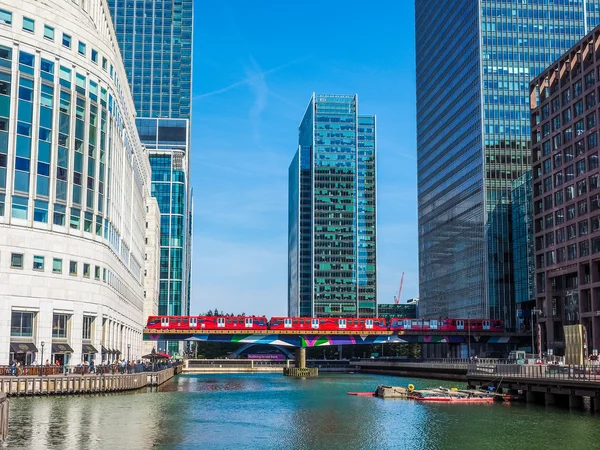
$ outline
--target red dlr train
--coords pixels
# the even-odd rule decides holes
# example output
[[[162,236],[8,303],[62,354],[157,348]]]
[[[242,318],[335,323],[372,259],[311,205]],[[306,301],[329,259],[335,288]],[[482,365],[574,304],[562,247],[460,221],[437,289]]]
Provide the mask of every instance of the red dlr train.
[[[504,331],[503,321],[494,319],[456,319],[450,318],[438,319],[413,319],[391,318],[388,325],[385,318],[317,318],[295,317],[274,317],[269,320],[264,316],[149,316],[147,324],[147,329],[176,330],[222,330],[226,331],[257,330],[279,330],[312,332],[343,331],[389,331],[393,332],[412,331]]]

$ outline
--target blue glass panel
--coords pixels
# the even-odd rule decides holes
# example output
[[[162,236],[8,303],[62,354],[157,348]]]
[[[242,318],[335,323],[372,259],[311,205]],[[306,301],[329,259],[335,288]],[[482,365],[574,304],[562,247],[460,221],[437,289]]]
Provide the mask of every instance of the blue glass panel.
[[[39,175],[49,176],[50,166],[49,164],[41,162],[38,162],[38,166],[37,171]]]
[[[18,170],[25,171],[29,171],[30,169],[30,161],[29,159],[17,157],[15,160],[15,169]]]
[[[49,163],[50,161],[50,156],[51,146],[49,142],[47,142],[41,141],[43,142],[38,142],[38,161]]]
[[[12,199],[12,217],[20,219],[27,219],[27,215],[28,199],[27,197],[13,196]]]
[[[36,186],[37,191],[36,191],[38,195],[45,196],[47,197],[49,194],[49,178],[42,176],[38,175],[37,178],[37,188]]]
[[[29,192],[29,173],[25,172],[15,171],[14,174],[14,187],[15,191],[24,192]]]
[[[17,135],[16,140],[16,154],[21,157],[30,158],[31,148],[31,138],[23,136]]]

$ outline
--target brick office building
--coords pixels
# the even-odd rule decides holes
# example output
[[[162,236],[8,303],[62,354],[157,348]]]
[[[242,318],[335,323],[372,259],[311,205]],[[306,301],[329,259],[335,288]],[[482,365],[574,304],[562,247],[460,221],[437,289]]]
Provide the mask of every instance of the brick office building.
[[[558,356],[564,353],[564,340],[563,326],[581,323],[586,326],[590,350],[600,347],[600,201],[598,124],[600,88],[600,27],[597,27],[530,83],[533,178],[533,201],[535,248],[537,320],[541,327],[543,350],[552,349]]]

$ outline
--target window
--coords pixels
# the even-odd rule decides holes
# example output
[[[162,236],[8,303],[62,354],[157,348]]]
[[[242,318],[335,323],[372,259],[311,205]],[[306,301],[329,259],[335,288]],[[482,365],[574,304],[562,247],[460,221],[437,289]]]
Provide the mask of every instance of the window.
[[[90,264],[84,263],[83,268],[83,276],[86,278],[90,278]]]
[[[70,261],[69,268],[69,274],[72,275],[77,275],[77,269],[78,263],[75,261]]]
[[[25,17],[23,17],[23,30],[26,31],[30,32],[34,32],[35,21],[32,19]]]
[[[102,69],[106,71],[107,67],[107,60],[104,56],[102,59]]]
[[[97,63],[98,63],[98,51],[94,49],[92,49],[91,52],[91,58],[92,62]]]
[[[0,24],[11,25],[12,23],[12,13],[7,11],[3,10],[0,9]]]
[[[86,53],[86,44],[80,41],[79,40],[78,47],[78,53],[81,55],[85,55]]]
[[[567,220],[573,220],[576,216],[576,209],[575,204],[570,204],[572,205],[567,206]]]
[[[57,258],[53,258],[53,273],[60,274],[62,273],[62,259]]]
[[[23,254],[16,253],[12,253],[11,256],[11,268],[23,268],[23,264],[24,256]]]
[[[54,41],[54,28],[47,25],[45,25],[44,28],[44,38]]]
[[[65,33],[63,33],[62,45],[65,47],[70,48],[71,48],[72,43],[72,39],[71,36]]]
[[[52,335],[53,338],[67,338],[67,327],[68,323],[69,315],[65,314],[53,314]]]
[[[98,266],[95,266],[95,278],[96,280],[100,280],[100,269],[102,269]]]
[[[66,207],[64,205],[56,204],[54,206],[54,219],[53,224],[61,226],[65,226]]]
[[[82,339],[87,340],[92,340],[92,332],[94,320],[95,318],[92,316],[84,316],[83,321],[83,328]]]
[[[33,265],[33,269],[36,270],[43,271],[44,269],[44,256],[34,256]]]
[[[11,320],[11,337],[33,337],[33,325],[34,313],[30,312],[12,311]]]

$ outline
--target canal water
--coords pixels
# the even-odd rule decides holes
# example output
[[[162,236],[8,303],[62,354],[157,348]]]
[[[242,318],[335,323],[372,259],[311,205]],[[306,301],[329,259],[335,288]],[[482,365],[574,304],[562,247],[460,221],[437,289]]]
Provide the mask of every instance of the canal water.
[[[318,379],[304,380],[291,379],[278,374],[253,375],[180,375],[161,387],[158,392],[67,397],[11,398],[8,441],[0,447],[12,449],[339,449],[600,449],[600,415],[524,404],[459,405],[421,404],[410,401],[348,396],[347,391],[374,391],[378,384],[405,385],[412,382],[418,388],[440,386],[465,387],[459,383],[357,374],[322,374]]]

